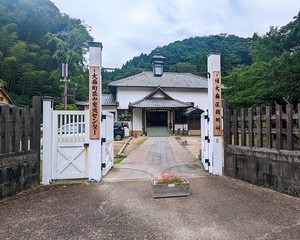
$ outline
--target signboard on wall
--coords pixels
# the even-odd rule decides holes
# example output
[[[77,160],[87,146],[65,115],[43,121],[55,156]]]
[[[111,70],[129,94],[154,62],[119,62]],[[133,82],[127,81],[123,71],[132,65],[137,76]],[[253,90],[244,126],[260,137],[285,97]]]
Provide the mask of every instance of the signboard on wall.
[[[213,75],[212,79],[213,83],[212,82],[213,90],[213,120],[214,136],[222,136],[222,115],[221,110],[222,106],[221,93],[221,76],[220,71],[213,71]]]
[[[90,139],[99,139],[100,137],[100,118],[101,114],[100,109],[100,101],[101,97],[100,92],[100,86],[101,82],[100,73],[100,67],[95,66],[91,66],[93,67],[90,67],[89,82],[89,99],[90,119]]]

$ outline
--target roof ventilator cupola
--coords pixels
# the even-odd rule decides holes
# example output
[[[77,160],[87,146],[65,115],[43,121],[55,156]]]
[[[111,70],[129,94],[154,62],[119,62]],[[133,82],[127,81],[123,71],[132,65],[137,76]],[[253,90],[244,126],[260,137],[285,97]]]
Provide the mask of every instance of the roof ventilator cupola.
[[[164,63],[166,60],[167,59],[163,56],[162,55],[158,50],[155,55],[151,58],[151,62],[153,69],[153,73],[154,77],[161,77],[163,75],[163,71]]]

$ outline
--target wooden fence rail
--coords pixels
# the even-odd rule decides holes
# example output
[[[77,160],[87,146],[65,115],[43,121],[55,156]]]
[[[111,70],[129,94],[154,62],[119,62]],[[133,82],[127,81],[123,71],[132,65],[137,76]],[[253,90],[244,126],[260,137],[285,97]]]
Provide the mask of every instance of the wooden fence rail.
[[[226,145],[236,145],[262,148],[263,147],[271,149],[271,148],[291,150],[300,150],[300,102],[295,110],[291,104],[288,104],[283,108],[280,104],[273,108],[269,106],[244,109],[229,109],[227,101],[224,104],[224,134],[225,132],[224,140]]]
[[[25,152],[30,150],[34,150],[39,151],[40,145],[40,139],[41,105],[41,101],[40,97],[33,97],[33,108],[29,109],[30,108],[11,107],[7,105],[0,106],[0,154],[16,153],[21,152]]]

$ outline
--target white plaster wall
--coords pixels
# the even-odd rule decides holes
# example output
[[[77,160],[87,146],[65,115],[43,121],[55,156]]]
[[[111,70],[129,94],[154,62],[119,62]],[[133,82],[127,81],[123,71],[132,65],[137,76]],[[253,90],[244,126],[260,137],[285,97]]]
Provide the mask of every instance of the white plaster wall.
[[[117,110],[116,106],[102,106],[102,111],[104,111],[109,112],[114,114],[114,119],[112,120],[116,121],[117,117]]]
[[[117,100],[119,103],[118,109],[128,109],[129,102],[134,102],[140,100],[155,90],[155,88],[127,88],[119,87],[117,90]]]
[[[163,88],[164,91],[173,98],[181,101],[188,102],[194,102],[194,106],[198,106],[200,109],[204,110],[208,109],[208,98],[207,89],[171,89]],[[117,101],[119,102],[119,106],[118,109],[127,109],[129,104],[129,102],[134,102],[140,100],[155,90],[157,88],[131,88],[127,89],[122,87],[118,88],[117,95]]]
[[[205,111],[208,107],[208,98],[207,89],[164,89],[165,92],[173,98],[184,102],[194,102],[194,106],[199,106],[197,107]]]
[[[133,109],[132,114],[133,115],[132,122],[132,130],[135,131],[141,131],[142,129],[142,110],[140,109]]]

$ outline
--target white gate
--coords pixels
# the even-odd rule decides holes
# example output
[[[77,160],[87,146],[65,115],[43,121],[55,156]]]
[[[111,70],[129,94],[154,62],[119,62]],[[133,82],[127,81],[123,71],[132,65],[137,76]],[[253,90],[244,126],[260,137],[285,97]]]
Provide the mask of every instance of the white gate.
[[[202,113],[201,116],[201,149],[202,149],[201,153],[201,157],[202,163],[206,171],[207,170],[208,170],[210,165],[209,158],[209,141],[210,143],[209,134],[208,123],[209,119],[208,117],[208,113],[206,110],[206,113]]]
[[[101,135],[105,136],[102,140],[102,160],[101,164],[102,170],[102,175],[105,176],[109,170],[113,167],[114,161],[114,144],[113,123],[113,115],[114,114],[103,111],[102,114]]]
[[[93,179],[89,170],[94,167],[88,156],[90,140],[89,137],[89,111],[53,111],[53,101],[50,99],[43,99],[43,106],[43,178],[42,183],[47,184],[56,179],[71,179],[86,178]],[[99,168],[101,167],[101,176],[105,175],[112,167],[114,162],[113,125],[113,114],[103,112],[101,127],[101,152],[97,158]]]
[[[53,118],[52,141],[53,160],[52,173],[53,179],[63,179],[86,178],[88,177],[88,152],[87,145],[89,138],[88,124],[86,124],[86,120],[88,116],[87,111],[53,111]]]

